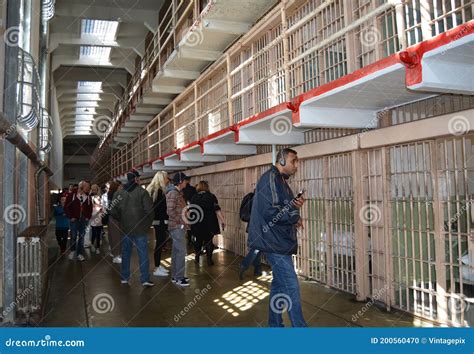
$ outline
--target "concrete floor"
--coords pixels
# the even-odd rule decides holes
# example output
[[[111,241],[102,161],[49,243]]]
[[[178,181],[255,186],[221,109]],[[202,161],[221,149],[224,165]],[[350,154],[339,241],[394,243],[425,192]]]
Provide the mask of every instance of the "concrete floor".
[[[57,257],[51,269],[47,303],[44,317],[39,326],[53,327],[153,327],[157,326],[168,327],[182,326],[187,327],[267,327],[268,305],[268,293],[271,280],[270,268],[266,268],[270,275],[254,278],[250,268],[243,282],[238,279],[238,264],[242,258],[222,250],[214,252],[215,266],[210,267],[205,264],[205,257],[201,257],[201,266],[196,265],[193,261],[194,255],[190,254],[187,261],[187,275],[191,280],[191,286],[187,288],[180,288],[172,284],[168,278],[152,276],[156,286],[150,289],[145,289],[140,285],[136,250],[132,253],[132,270],[133,274],[130,286],[120,284],[119,265],[112,263],[112,258],[101,255],[92,254],[87,250],[87,261],[83,262],[70,261],[65,257]],[[375,327],[432,326],[429,322],[414,318],[403,312],[393,311],[389,313],[372,304],[355,302],[354,296],[325,287],[313,282],[300,280],[304,316],[310,327],[350,327],[371,326]],[[150,236],[150,260],[152,260],[152,249],[154,245],[154,237]],[[364,314],[357,318],[352,317],[364,308]],[[50,244],[54,245],[53,229],[51,231]],[[164,258],[169,265],[170,260],[168,251]],[[290,324],[285,313],[285,325]]]

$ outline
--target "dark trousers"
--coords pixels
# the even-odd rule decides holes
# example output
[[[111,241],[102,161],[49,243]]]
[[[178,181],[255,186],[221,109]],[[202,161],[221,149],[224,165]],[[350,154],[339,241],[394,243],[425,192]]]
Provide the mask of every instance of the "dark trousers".
[[[196,236],[195,247],[195,251],[197,258],[201,253],[203,248],[203,246],[206,251],[206,254],[208,258],[212,258],[212,253],[214,249],[213,240],[214,235],[212,233],[206,232],[201,233],[197,232],[194,232],[193,235]]]
[[[100,248],[100,244],[102,235],[103,226],[91,226],[91,244],[94,244],[95,241],[95,244],[96,248]]]
[[[61,251],[62,252],[66,250],[68,238],[68,229],[56,229],[55,232],[57,241]]]
[[[155,267],[159,267],[160,265],[161,257],[163,248],[168,240],[168,238],[167,225],[163,224],[164,225],[155,225],[154,227],[155,231],[155,235],[156,241],[154,251],[154,259]]]

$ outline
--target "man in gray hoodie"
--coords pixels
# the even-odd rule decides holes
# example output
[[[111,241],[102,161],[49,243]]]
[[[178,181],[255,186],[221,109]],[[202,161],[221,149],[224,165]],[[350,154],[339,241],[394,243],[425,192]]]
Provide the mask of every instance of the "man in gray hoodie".
[[[186,287],[190,285],[189,280],[185,275],[185,259],[187,252],[186,238],[185,235],[187,226],[186,223],[186,204],[182,190],[186,185],[186,174],[179,172],[173,175],[172,184],[168,185],[166,192],[166,197],[167,213],[169,218],[168,223],[168,229],[172,239],[171,273],[172,278],[172,282],[181,287]]]
[[[148,250],[148,234],[154,218],[153,203],[151,198],[147,191],[140,186],[140,174],[135,170],[127,173],[127,178],[128,182],[123,190],[116,192],[112,202],[110,212],[113,218],[120,221],[120,228],[123,233],[122,244],[122,253],[121,280],[122,284],[128,284],[130,276],[130,261],[133,244],[137,249],[139,258],[141,275],[140,280],[144,287],[151,287],[155,285],[150,280]]]

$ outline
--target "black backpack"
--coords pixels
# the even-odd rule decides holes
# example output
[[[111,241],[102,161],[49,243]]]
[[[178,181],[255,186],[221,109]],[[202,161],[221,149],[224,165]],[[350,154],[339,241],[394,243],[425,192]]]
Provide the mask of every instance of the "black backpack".
[[[239,213],[240,215],[240,219],[245,222],[249,222],[251,213],[252,205],[253,202],[254,192],[249,192],[251,193],[246,194],[242,200]]]

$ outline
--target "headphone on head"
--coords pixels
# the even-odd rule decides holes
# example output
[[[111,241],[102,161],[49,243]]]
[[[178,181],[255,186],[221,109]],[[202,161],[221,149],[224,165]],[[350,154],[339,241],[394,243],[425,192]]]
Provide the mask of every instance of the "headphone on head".
[[[280,154],[280,160],[278,162],[281,166],[285,166],[286,165],[286,161],[285,157],[283,153],[283,149],[281,149],[278,153],[279,156]]]

